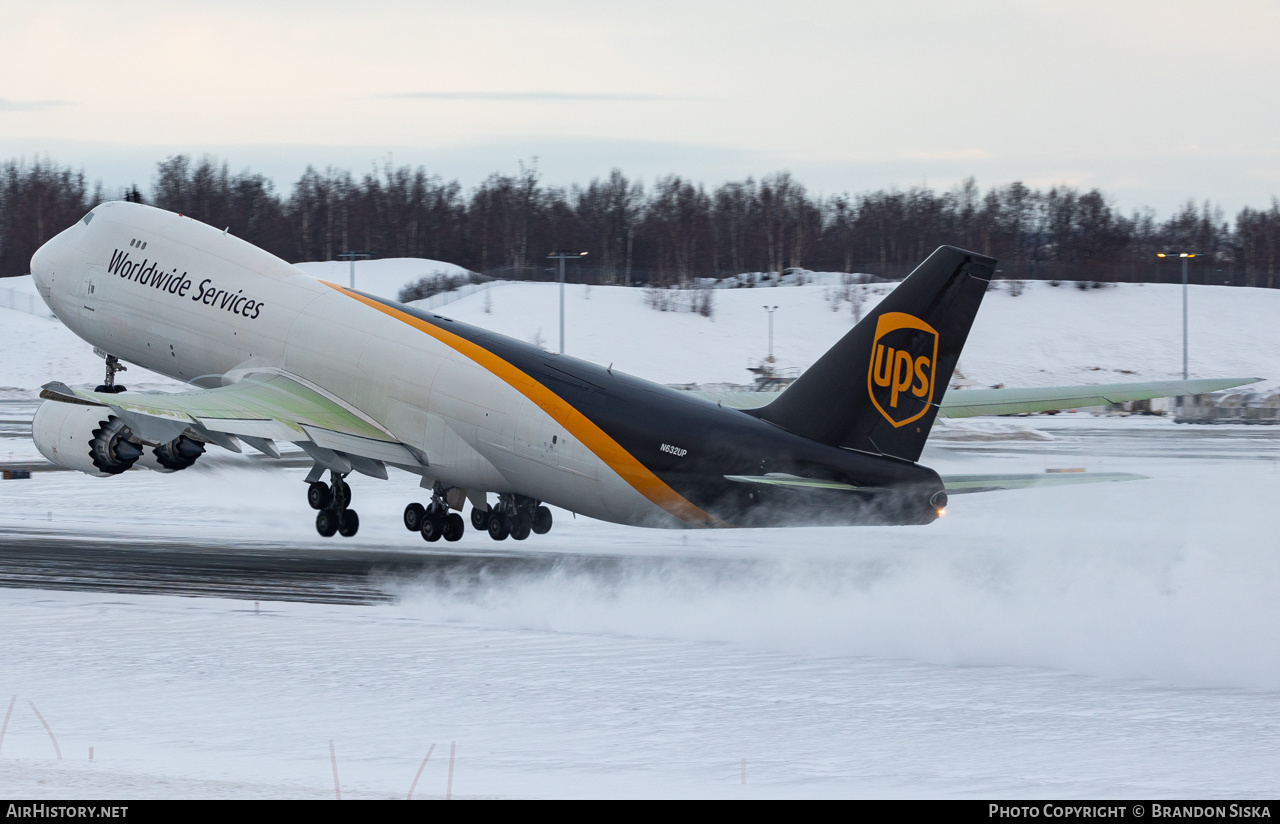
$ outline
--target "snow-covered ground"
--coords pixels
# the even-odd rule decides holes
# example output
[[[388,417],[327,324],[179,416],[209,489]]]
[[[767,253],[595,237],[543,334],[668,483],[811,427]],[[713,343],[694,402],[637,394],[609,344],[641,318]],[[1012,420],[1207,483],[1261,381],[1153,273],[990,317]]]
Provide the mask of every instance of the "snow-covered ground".
[[[404,797],[428,747],[436,745],[415,796],[442,797],[450,742],[457,742],[454,796],[967,796],[1128,797],[1273,796],[1280,788],[1280,605],[1273,595],[1280,571],[1271,502],[1280,476],[1280,443],[1256,428],[1198,430],[1159,420],[1077,418],[1004,422],[1006,440],[939,442],[925,460],[945,471],[998,471],[1070,466],[1143,472],[1151,481],[957,497],[946,518],[931,526],[677,533],[622,528],[558,514],[555,531],[522,545],[530,550],[647,555],[651,563],[620,577],[567,571],[455,586],[403,582],[395,605],[349,607],[241,601],[0,589],[0,705],[18,699],[0,751],[0,788],[21,796],[334,796],[328,741],[334,741],[343,797]],[[320,547],[303,500],[302,470],[254,471],[225,464],[164,476],[139,471],[106,481],[58,472],[1,484],[0,528],[55,534],[99,532],[225,540],[273,539]],[[346,547],[422,549],[425,545],[398,524],[402,504],[420,496],[413,479],[399,474],[390,482],[354,481],[363,529]],[[471,533],[450,549],[493,548],[491,540]],[[57,736],[61,762],[28,702],[34,703]]]
[[[922,459],[943,472],[1032,471],[1068,467],[1144,473],[1150,481],[957,496],[944,519],[928,527],[661,532],[617,527],[558,513],[554,532],[519,546],[544,552],[636,554],[649,560],[623,577],[564,571],[454,586],[403,581],[396,604],[352,607],[224,600],[0,589],[0,714],[17,698],[0,746],[0,789],[18,796],[334,796],[329,741],[333,741],[343,797],[404,797],[430,745],[436,745],[414,797],[443,797],[451,742],[457,743],[453,796],[954,796],[1127,797],[1274,796],[1280,789],[1280,548],[1272,515],[1280,471],[1280,434],[1269,427],[1189,427],[1154,418],[1099,418],[1085,415],[947,422]],[[413,476],[353,481],[361,534],[344,544],[315,537],[300,470],[253,469],[243,457],[219,456],[173,476],[136,471],[106,481],[63,472],[0,483],[0,532],[119,534],[151,539],[276,540],[311,546],[420,550],[427,547],[398,523],[404,503],[421,497]],[[1131,286],[1085,293],[1034,283],[1024,295],[989,294],[961,365],[980,384],[1028,385],[1170,377],[1180,372],[1180,295],[1175,287]],[[744,381],[746,361],[764,354],[765,303],[778,306],[775,346],[782,361],[806,365],[850,326],[849,306],[830,312],[821,286],[717,291],[714,318],[654,312],[636,289],[568,288],[567,351],[663,382]],[[1279,344],[1271,323],[1280,293],[1198,286],[1192,290],[1192,374],[1275,376]],[[15,416],[29,414],[33,394],[47,379],[97,383],[102,362],[56,322],[0,309],[0,380]],[[510,284],[460,300],[440,312],[555,347],[555,285]],[[32,455],[27,441],[0,437],[0,459]],[[177,386],[136,370],[124,377],[139,388]],[[450,549],[493,549],[489,539],[470,533]],[[29,701],[57,735],[60,761]]]

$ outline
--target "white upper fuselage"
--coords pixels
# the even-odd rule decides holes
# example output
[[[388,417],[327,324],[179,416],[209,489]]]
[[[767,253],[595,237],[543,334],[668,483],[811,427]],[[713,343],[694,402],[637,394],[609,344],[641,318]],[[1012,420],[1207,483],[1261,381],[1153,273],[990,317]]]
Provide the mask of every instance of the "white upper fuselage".
[[[32,259],[32,275],[43,299],[70,330],[104,352],[205,389],[232,383],[249,373],[280,372],[305,382],[428,456],[427,479],[474,491],[515,492],[595,517],[622,523],[677,526],[681,522],[640,493],[534,402],[499,377],[441,341],[364,304],[249,243],[194,220],[139,204],[108,202],[43,246]]]

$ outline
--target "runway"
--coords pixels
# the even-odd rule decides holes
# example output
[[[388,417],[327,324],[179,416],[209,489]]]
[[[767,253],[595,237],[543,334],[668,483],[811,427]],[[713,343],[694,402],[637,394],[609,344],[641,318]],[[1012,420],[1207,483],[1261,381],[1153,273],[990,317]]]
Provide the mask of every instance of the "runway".
[[[424,494],[414,476],[353,480],[362,529],[353,539],[320,539],[304,499],[306,469],[232,454],[169,476],[141,470],[105,480],[52,471],[0,483],[0,597],[4,701],[16,701],[0,761],[0,782],[63,796],[333,797],[335,762],[345,798],[404,797],[433,742],[437,746],[414,795],[444,797],[451,746],[457,741],[453,796],[945,796],[1274,795],[1280,755],[1265,731],[1280,724],[1280,663],[1258,652],[1279,646],[1270,496],[1280,481],[1280,430],[1259,427],[1181,428],[1161,419],[1007,419],[941,427],[923,462],[944,473],[1037,471],[1067,467],[1139,473],[1150,480],[958,496],[947,517],[929,526],[764,530],[636,530],[558,512],[551,534],[498,543],[470,529],[460,542],[427,544],[402,526],[403,507]],[[62,746],[63,761],[29,704],[37,706]]]
[[[522,577],[542,577],[556,573],[590,577],[599,581],[619,578],[629,571],[677,563],[685,571],[725,571],[751,562],[708,558],[661,558],[619,555],[472,549],[457,551],[389,551],[331,548],[305,542],[295,543],[156,540],[141,540],[122,535],[50,535],[47,531],[0,528],[0,587],[144,594],[337,604],[392,603],[402,585],[429,586],[459,591]]]

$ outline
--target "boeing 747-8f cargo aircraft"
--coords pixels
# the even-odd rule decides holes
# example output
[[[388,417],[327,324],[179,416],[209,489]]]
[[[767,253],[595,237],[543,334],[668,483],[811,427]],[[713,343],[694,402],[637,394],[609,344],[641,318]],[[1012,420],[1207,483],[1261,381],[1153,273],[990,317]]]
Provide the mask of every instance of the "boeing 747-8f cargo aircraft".
[[[643,527],[718,527],[929,523],[941,514],[950,494],[1058,482],[1126,479],[1125,475],[1000,475],[945,478],[917,463],[970,328],[993,273],[994,259],[942,246],[777,399],[759,409],[734,409],[385,299],[314,279],[256,246],[189,218],[136,203],[102,204],[37,250],[31,270],[41,296],[64,324],[107,357],[107,380],[93,392],[47,383],[32,428],[37,448],[52,462],[98,476],[114,476],[136,466],[171,472],[192,466],[210,444],[239,452],[241,443],[278,458],[277,442],[293,442],[314,461],[307,494],[321,535],[355,535],[359,525],[346,478],[353,472],[385,480],[389,466],[419,476],[431,503],[408,505],[404,524],[430,541],[460,539],[465,529],[460,512],[469,500],[472,525],[499,540],[551,529],[550,504],[598,519]],[[1239,381],[1125,385],[1109,395],[1100,387],[960,393],[964,413],[1025,411],[1219,388]],[[193,384],[193,391],[173,394],[130,393],[113,381],[122,360]]]

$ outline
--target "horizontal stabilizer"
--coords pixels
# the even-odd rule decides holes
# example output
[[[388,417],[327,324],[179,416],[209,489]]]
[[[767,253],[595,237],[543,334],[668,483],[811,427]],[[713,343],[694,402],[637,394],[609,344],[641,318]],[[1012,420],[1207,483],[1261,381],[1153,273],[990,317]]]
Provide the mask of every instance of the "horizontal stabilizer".
[[[1114,472],[1092,473],[1080,471],[1035,473],[943,475],[942,480],[949,495],[1036,487],[1139,480],[1149,478],[1138,474]]]
[[[770,473],[760,476],[734,475],[724,475],[727,480],[743,483],[779,486],[794,488],[823,489],[864,493],[882,491],[880,487],[867,487],[854,485],[837,481],[803,477],[782,473]]]

